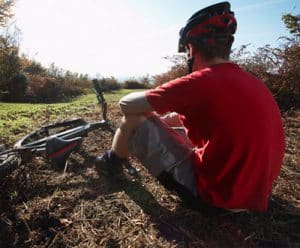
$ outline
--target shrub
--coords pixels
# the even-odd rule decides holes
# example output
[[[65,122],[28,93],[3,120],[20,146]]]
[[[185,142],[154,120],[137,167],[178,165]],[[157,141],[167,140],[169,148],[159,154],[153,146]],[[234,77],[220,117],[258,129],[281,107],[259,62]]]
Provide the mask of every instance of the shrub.
[[[19,74],[20,68],[20,61],[18,55],[18,47],[12,44],[10,39],[8,38],[10,37],[2,37],[0,35],[0,86],[0,90],[3,93],[10,95],[9,89],[10,91],[9,83]]]
[[[276,99],[281,109],[284,110],[294,107],[300,107],[300,63],[299,65],[300,57],[300,45],[298,41],[294,39],[289,39],[285,38],[285,43],[277,48],[273,48],[268,45],[258,49],[255,53],[251,54],[245,50],[246,47],[244,46],[233,54],[233,60],[246,70],[261,79],[268,87]]]
[[[1,0],[0,3],[0,27],[4,26],[8,19],[12,17],[13,15],[11,11],[12,7],[13,6],[15,1],[11,0]]]
[[[145,89],[149,88],[149,84],[142,83],[137,80],[133,79],[129,79],[131,80],[127,80],[123,82],[123,88],[128,89]]]
[[[121,84],[113,77],[109,77],[111,78],[104,78],[98,79],[94,79],[97,85],[98,84],[100,86],[103,91],[110,91],[117,90],[121,89]]]
[[[86,93],[88,88],[90,88],[91,84],[89,81],[72,80],[68,80],[61,78],[55,78],[29,75],[30,79],[27,90],[26,95],[26,100],[30,102],[41,102],[45,103],[56,102],[63,102],[82,94]]]
[[[26,77],[24,74],[20,73],[19,73],[12,77],[9,83],[9,88],[8,86],[9,93],[6,100],[12,102],[24,102],[25,100],[25,95],[27,87],[28,82]]]
[[[164,73],[154,76],[154,84],[157,86],[177,78],[185,75],[188,73],[187,64],[186,58],[185,55],[175,55],[170,57],[166,57],[164,58],[168,60],[173,64],[170,69],[170,70],[165,73]]]
[[[34,75],[45,75],[46,71],[46,69],[39,63],[35,61],[30,61],[28,65],[26,65],[23,69],[24,72]]]

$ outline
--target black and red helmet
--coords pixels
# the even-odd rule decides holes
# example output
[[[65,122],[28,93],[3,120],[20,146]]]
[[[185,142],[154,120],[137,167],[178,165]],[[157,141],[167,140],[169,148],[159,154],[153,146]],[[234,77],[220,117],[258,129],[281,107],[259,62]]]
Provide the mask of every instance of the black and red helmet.
[[[181,29],[179,34],[180,36],[179,43],[178,52],[185,52],[188,43],[198,42],[207,42],[213,45],[217,40],[228,39],[228,36],[232,36],[236,31],[237,24],[236,20],[234,16],[234,12],[231,11],[229,2],[223,2],[216,4],[212,5],[200,10],[191,16],[191,17],[187,22],[185,26]]]

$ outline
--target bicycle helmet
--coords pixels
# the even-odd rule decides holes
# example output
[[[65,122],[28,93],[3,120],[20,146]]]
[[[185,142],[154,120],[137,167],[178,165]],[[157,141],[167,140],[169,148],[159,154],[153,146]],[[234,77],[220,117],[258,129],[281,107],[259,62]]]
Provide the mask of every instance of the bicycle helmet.
[[[218,42],[231,39],[233,42],[233,35],[236,31],[237,23],[233,13],[230,9],[230,2],[222,2],[207,7],[198,11],[189,18],[185,26],[180,30],[179,34],[180,36],[179,41],[178,52],[185,52],[187,47],[188,43],[199,43],[204,42],[212,46]]]

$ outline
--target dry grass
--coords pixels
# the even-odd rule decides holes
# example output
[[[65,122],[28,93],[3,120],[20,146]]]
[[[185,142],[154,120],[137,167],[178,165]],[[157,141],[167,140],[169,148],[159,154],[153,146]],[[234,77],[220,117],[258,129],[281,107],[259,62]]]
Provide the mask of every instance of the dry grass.
[[[63,174],[50,168],[42,159],[36,159],[14,174],[0,183],[0,247],[300,247],[300,164],[300,110],[284,115],[288,146],[283,168],[281,174],[276,183],[268,212],[261,214],[252,213],[232,214],[218,214],[212,215],[206,212],[198,212],[186,208],[175,193],[166,191],[159,183],[148,174],[136,160],[132,159],[132,164],[140,170],[138,177],[133,177],[124,172],[124,176],[120,178],[109,178],[99,175],[95,171],[92,163],[94,156],[101,153],[110,146],[111,138],[108,134],[98,131],[90,135],[84,142],[84,148],[80,154],[74,154],[69,162],[67,172]],[[111,115],[116,123],[121,118],[116,108],[111,111]],[[98,118],[90,115],[85,118]]]

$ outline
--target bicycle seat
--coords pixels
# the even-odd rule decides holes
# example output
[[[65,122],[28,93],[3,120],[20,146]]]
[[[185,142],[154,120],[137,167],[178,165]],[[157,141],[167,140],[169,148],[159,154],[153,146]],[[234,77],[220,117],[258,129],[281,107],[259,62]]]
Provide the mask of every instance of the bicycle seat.
[[[56,137],[50,137],[46,142],[46,153],[49,159],[50,164],[55,167],[59,169],[64,169],[68,158],[71,153],[78,150],[82,142],[82,137],[77,137],[72,139],[66,140]]]

